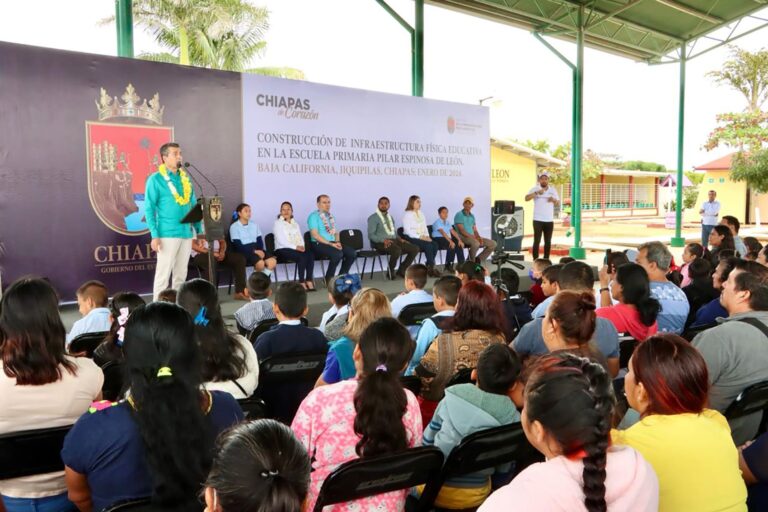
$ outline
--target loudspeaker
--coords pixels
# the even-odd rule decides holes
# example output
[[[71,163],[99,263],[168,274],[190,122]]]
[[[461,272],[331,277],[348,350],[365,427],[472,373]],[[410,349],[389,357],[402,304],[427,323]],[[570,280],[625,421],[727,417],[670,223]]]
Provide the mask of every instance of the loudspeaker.
[[[522,243],[524,232],[524,212],[523,208],[514,206],[514,202],[510,201],[506,203],[512,203],[514,210],[507,213],[496,213],[496,205],[492,211],[492,239],[496,241],[497,245],[502,247],[504,251],[513,251],[520,252],[522,248]],[[497,200],[496,204],[500,203]]]

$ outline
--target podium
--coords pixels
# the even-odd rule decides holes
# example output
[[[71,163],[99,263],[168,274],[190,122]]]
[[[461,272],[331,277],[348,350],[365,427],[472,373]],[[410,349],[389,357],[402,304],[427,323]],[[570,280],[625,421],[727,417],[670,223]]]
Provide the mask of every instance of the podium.
[[[225,239],[225,230],[221,223],[223,208],[221,198],[217,195],[209,198],[204,196],[200,196],[195,205],[184,217],[180,222],[190,224],[202,221],[204,234],[204,238],[208,243],[208,280],[216,287],[216,261],[213,250],[215,241]]]

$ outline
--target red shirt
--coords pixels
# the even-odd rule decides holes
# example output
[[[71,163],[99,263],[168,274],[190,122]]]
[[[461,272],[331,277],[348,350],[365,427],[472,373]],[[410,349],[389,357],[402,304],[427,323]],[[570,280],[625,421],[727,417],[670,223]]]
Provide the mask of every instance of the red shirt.
[[[596,310],[596,316],[611,321],[619,333],[626,333],[639,341],[643,341],[648,337],[656,333],[658,329],[656,321],[650,327],[642,323],[639,313],[635,306],[620,303],[612,306],[600,308]]]

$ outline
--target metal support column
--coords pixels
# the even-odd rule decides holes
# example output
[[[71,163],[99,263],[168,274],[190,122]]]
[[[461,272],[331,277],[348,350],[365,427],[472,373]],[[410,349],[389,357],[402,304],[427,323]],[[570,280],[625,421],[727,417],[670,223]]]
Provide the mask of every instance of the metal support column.
[[[586,259],[586,250],[582,247],[581,232],[582,225],[581,220],[581,206],[583,135],[583,80],[584,58],[584,7],[582,3],[578,8],[577,27],[577,53],[576,66],[573,72],[573,133],[571,165],[572,169],[572,192],[571,196],[572,206],[572,224],[574,228],[574,244],[569,251],[570,256],[577,259]]]
[[[682,43],[680,51],[679,99],[678,126],[678,144],[676,202],[676,212],[675,235],[671,240],[671,247],[685,247],[685,240],[682,235],[683,181],[684,138],[685,102],[685,92],[686,70],[687,53],[686,43]]]
[[[115,0],[117,39],[117,48],[118,56],[134,58],[133,37],[133,27],[132,4],[132,0]]]
[[[412,37],[413,70],[412,75],[412,95],[422,97],[424,85],[424,55],[423,51],[424,47],[424,0],[415,0],[415,25]]]

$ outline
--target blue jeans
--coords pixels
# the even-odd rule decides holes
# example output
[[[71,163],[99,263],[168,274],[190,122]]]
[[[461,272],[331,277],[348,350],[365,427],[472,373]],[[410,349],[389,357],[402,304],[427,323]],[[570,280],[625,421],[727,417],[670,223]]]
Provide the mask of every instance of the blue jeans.
[[[316,260],[327,257],[329,261],[324,278],[327,284],[328,280],[336,275],[336,269],[339,263],[342,263],[339,275],[348,273],[356,258],[356,251],[350,247],[342,245],[341,251],[329,245],[312,242],[311,248]]]
[[[298,273],[298,278],[300,282],[309,281],[313,279],[314,263],[314,256],[312,251],[307,247],[303,253],[293,249],[283,248],[275,250],[275,254],[282,259],[293,262],[297,265]]]
[[[708,239],[711,232],[715,226],[714,225],[710,225],[702,224],[702,228],[701,235],[702,236],[701,243],[704,248],[708,248]]]
[[[447,239],[443,236],[433,239],[437,244],[439,250],[446,250],[445,265],[452,265],[456,258],[459,264],[463,263],[465,260],[464,250],[458,246],[459,241],[454,237],[451,238],[455,245],[453,249],[451,249]]]
[[[7,512],[77,512],[78,509],[68,500],[66,493],[60,495],[41,498],[18,498],[2,496],[3,503]]]

